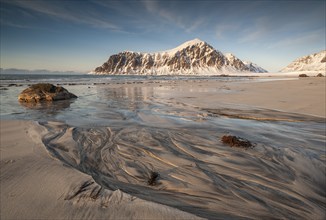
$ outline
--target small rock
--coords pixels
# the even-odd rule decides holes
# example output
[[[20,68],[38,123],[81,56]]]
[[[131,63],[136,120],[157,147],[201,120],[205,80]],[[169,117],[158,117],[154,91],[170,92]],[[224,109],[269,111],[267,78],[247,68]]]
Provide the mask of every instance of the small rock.
[[[35,84],[26,89],[22,91],[18,97],[18,101],[29,102],[52,101],[61,100],[65,100],[73,98],[77,98],[77,96],[69,92],[64,88],[59,86],[55,86],[51,84],[47,83],[38,83],[40,84]]]
[[[247,149],[250,148],[254,147],[254,145],[248,140],[244,139],[240,137],[229,135],[224,135],[221,139],[221,141],[225,144],[229,145],[231,147],[238,147]]]
[[[320,73],[315,76],[317,77],[323,77],[325,76],[321,73]]]
[[[299,77],[308,77],[308,75],[304,74],[299,74]]]

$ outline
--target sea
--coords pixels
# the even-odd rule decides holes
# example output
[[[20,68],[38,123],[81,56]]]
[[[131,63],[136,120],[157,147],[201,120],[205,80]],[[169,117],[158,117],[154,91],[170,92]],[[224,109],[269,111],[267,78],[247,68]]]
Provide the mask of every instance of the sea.
[[[49,131],[42,139],[45,147],[51,155],[58,158],[65,165],[90,175],[102,187],[112,190],[119,190],[146,200],[170,206],[209,219],[326,219],[326,193],[325,118],[313,116],[224,103],[217,103],[215,108],[208,109],[195,104],[196,94],[218,94],[221,88],[186,87],[187,82],[207,82],[244,83],[260,79],[244,77],[234,77],[206,76],[201,77],[185,76],[116,76],[76,74],[72,75],[4,75],[0,76],[0,120],[34,120]],[[31,104],[18,102],[17,98],[20,92],[31,84],[43,82],[61,85],[79,97],[73,100]],[[226,145],[221,140],[224,135],[232,135],[251,142],[253,147],[243,149]],[[233,92],[225,88],[222,92]]]
[[[0,117],[2,119],[47,120],[54,120],[65,121],[72,124],[86,124],[91,123],[91,125],[98,123],[100,125],[106,122],[107,118],[98,116],[107,113],[108,102],[112,102],[110,97],[103,95],[107,92],[102,90],[107,85],[121,85],[120,88],[124,85],[134,84],[139,85],[138,93],[148,93],[149,91],[141,85],[145,80],[150,83],[169,82],[198,80],[239,81],[245,81],[249,78],[241,77],[200,76],[143,76],[139,75],[135,76],[131,75],[102,75],[80,74],[0,74],[0,89],[1,93],[0,100],[1,102]],[[38,83],[50,83],[62,86],[78,96],[78,99],[69,101],[59,101],[54,105],[47,106],[48,103],[40,103],[30,108],[27,103],[21,103],[17,101],[19,93],[29,86]],[[118,89],[113,93],[117,96],[116,99],[120,99],[124,97],[128,98],[124,91]],[[142,96],[147,94],[136,94]],[[120,102],[121,105],[127,105]],[[102,109],[104,112],[99,113]],[[154,90],[158,88],[150,88]],[[108,91],[110,94],[113,91]],[[132,94],[132,91],[127,92]],[[139,102],[143,101],[140,98]]]

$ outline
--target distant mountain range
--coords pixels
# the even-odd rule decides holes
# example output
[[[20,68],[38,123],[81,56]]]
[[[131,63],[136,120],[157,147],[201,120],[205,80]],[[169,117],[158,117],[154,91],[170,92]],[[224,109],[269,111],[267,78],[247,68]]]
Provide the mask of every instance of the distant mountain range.
[[[290,63],[289,65],[281,70],[281,72],[286,72],[305,71],[317,71],[325,73],[326,69],[326,50],[323,50],[323,51],[305,56],[299,58]]]
[[[18,69],[14,68],[6,69],[0,68],[0,73],[3,74],[55,74],[59,75],[70,74],[84,74],[82,73],[71,71],[52,71],[43,69],[39,70],[34,70]]]
[[[144,53],[127,51],[116,54],[109,57],[108,61],[101,66],[97,67],[92,73],[99,74],[126,74],[149,75],[208,75],[223,74],[239,72],[255,73],[268,71],[250,62],[241,60],[232,54],[223,54],[205,42],[195,38],[194,40],[188,41],[173,49],[165,51],[152,53]]]

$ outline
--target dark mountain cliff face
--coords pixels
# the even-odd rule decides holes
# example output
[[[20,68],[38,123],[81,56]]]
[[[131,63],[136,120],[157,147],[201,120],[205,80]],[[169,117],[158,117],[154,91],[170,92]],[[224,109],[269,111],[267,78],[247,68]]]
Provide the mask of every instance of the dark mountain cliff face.
[[[197,39],[187,42],[174,49],[166,51],[154,53],[146,53],[130,52],[128,51],[113,55],[101,66],[96,68],[94,72],[98,74],[148,74],[159,75],[182,74],[200,74],[204,72],[221,73],[227,71],[237,72],[250,71],[250,69],[239,59],[235,57],[231,60],[230,60],[221,53],[205,42],[204,42]]]

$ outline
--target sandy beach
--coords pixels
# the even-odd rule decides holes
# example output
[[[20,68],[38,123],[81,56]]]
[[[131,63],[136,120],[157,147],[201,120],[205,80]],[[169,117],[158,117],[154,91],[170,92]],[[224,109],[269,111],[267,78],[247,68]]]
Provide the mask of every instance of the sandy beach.
[[[60,161],[50,156],[44,147],[40,138],[40,134],[44,134],[44,130],[34,122],[28,121],[1,121],[1,219],[201,219],[193,215],[165,206],[143,200],[124,193],[118,190],[113,191],[102,189],[97,195],[93,192],[100,189],[99,187],[90,176],[63,165]]]
[[[129,143],[139,143],[142,127],[131,127],[122,134],[117,125],[104,131],[109,135],[108,140],[113,142],[116,151],[110,150],[111,158],[102,157],[108,161],[118,158],[116,164],[111,163],[102,173],[94,173],[97,155],[80,163],[83,154],[77,152],[80,141],[86,141],[81,137],[90,137],[89,143],[97,146],[101,142],[90,139],[104,130],[75,129],[58,122],[37,123],[33,121],[13,120],[0,120],[1,194],[1,219],[189,219],[210,218],[214,215],[217,219],[230,218],[235,219],[283,217],[309,219],[325,219],[325,193],[321,191],[325,184],[325,149],[319,149],[323,153],[309,165],[304,157],[291,151],[292,157],[300,156],[298,160],[284,158],[280,160],[276,156],[268,156],[274,152],[268,150],[265,143],[255,140],[258,144],[255,151],[219,151],[219,149],[207,149],[199,142],[206,138],[214,147],[217,136],[209,140],[210,130],[196,133],[186,132],[177,136],[174,130],[170,131],[171,143],[178,148],[176,153],[170,154],[158,147],[156,133],[159,137],[166,134],[164,125],[179,127],[177,123],[173,124],[169,118],[160,118],[155,114],[139,112],[137,116],[144,123],[161,127],[154,133],[143,133],[144,150],[137,152]],[[135,86],[155,90],[142,100],[146,102],[154,97],[158,103],[174,107],[201,111],[206,109],[207,113],[195,116],[209,122],[211,115],[222,117],[221,120],[238,119],[269,122],[274,120],[278,123],[296,121],[325,123],[326,112],[325,103],[326,94],[325,79],[316,77],[275,80],[267,77],[252,80],[227,82],[203,80],[164,82],[152,82],[97,85],[101,87],[119,88],[129,92],[129,96],[137,97]],[[140,178],[147,175],[150,169],[140,167],[149,164],[160,172],[160,185],[151,188]],[[306,143],[313,143],[314,137],[318,147],[325,144],[325,130],[320,130],[318,136],[310,136]],[[305,165],[315,179],[297,179],[308,172],[301,175],[297,169],[302,169]],[[201,139],[194,140],[197,151],[193,150],[188,142],[181,143],[181,139],[190,139],[197,134]],[[206,204],[194,201],[189,195],[207,197]],[[245,191],[237,191],[232,187],[252,189],[254,197],[247,195]],[[143,165],[136,164],[133,152],[141,158],[144,153]],[[270,170],[259,170],[258,164],[270,163]],[[247,153],[252,158],[257,158],[257,164],[250,165],[246,158]],[[200,169],[204,170],[204,161],[212,172],[198,173]],[[169,193],[178,192],[178,200],[169,199]],[[109,180],[101,176],[105,173],[116,181],[109,185]],[[292,177],[281,176],[277,177],[275,173],[292,173]],[[122,173],[117,164],[125,164],[126,170]],[[218,172],[221,176],[209,179],[213,172]],[[78,89],[72,86],[69,89],[78,94]],[[245,163],[249,173],[241,170]],[[286,163],[284,172],[280,161]],[[236,155],[241,155],[240,160],[235,160]],[[282,207],[289,212],[278,211]],[[169,112],[173,116],[178,115],[176,112]],[[225,192],[230,193],[225,197],[221,196]],[[234,166],[230,167],[230,161],[234,161]],[[189,175],[193,168],[194,176]],[[275,169],[274,175],[268,173]],[[255,135],[248,133],[248,138]],[[228,127],[224,126],[222,134]],[[135,183],[128,186],[124,183]],[[216,170],[217,164],[221,171]],[[149,189],[147,193],[141,191]],[[294,216],[287,216],[290,212]],[[285,203],[278,204],[279,200]],[[137,137],[132,136],[133,131]]]
[[[325,0],[282,0],[278,1],[266,0],[227,1],[223,0],[127,0],[0,0],[1,21],[0,64],[0,220],[157,220],[189,220],[193,219],[224,220],[268,220],[273,219],[326,220],[326,51]]]
[[[231,104],[240,105],[277,110],[287,112],[306,114],[322,117],[326,117],[325,96],[325,85],[326,81],[324,77],[320,78],[315,77],[305,78],[279,77],[252,78],[259,81],[254,81],[250,80],[246,82],[218,82],[210,81],[182,82],[173,86],[175,93],[170,97],[178,101],[196,105],[202,108],[209,108],[222,107],[223,104]]]

